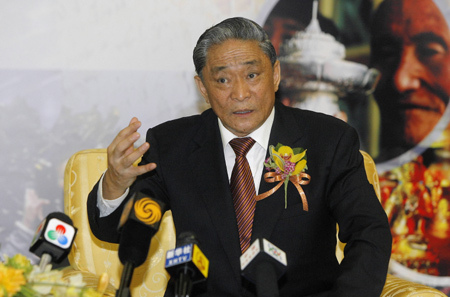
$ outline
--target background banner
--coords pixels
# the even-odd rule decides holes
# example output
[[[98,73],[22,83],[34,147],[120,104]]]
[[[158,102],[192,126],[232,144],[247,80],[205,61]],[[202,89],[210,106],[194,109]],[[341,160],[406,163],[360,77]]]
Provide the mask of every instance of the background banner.
[[[390,221],[393,238],[393,248],[390,268],[392,273],[411,280],[439,288],[448,293],[450,284],[450,115],[449,99],[450,91],[450,33],[448,21],[450,17],[450,2],[442,0],[320,1],[317,14],[311,1],[280,0],[265,12],[263,23],[278,51],[282,67],[282,80],[278,98],[285,104],[327,113],[346,121],[357,129],[361,139],[361,149],[370,153],[375,160],[380,178],[382,203]],[[341,45],[345,46],[345,54],[342,53]]]

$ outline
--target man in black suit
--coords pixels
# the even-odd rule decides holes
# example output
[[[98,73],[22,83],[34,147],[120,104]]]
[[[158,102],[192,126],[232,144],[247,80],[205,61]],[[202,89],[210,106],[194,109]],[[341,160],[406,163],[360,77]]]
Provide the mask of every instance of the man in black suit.
[[[287,107],[274,101],[280,80],[280,66],[269,38],[258,24],[243,18],[231,18],[209,29],[201,36],[194,50],[194,61],[197,73],[195,81],[202,95],[212,108],[199,115],[170,121],[148,130],[146,142],[135,150],[134,143],[139,137],[140,122],[135,118],[117,136],[108,148],[108,169],[91,193],[88,200],[89,216],[92,232],[101,239],[118,243],[119,237],[116,228],[124,203],[133,191],[148,189],[171,208],[177,233],[191,231],[197,235],[203,252],[210,261],[210,269],[205,292],[200,296],[255,296],[255,288],[241,277],[239,258],[242,254],[234,205],[229,183],[236,155],[228,142],[237,137],[252,137],[256,142],[246,156],[259,194],[265,193],[276,185],[264,180],[264,161],[269,155],[269,146],[278,144],[307,150],[307,170],[311,183],[302,186],[306,201],[291,181],[271,195],[257,202],[253,221],[252,238],[265,238],[287,253],[287,271],[279,281],[280,296],[379,296],[385,281],[390,254],[391,238],[386,216],[366,176],[356,131],[342,121],[325,115]],[[340,224],[340,240],[347,243],[344,261],[339,265],[335,257],[336,223]],[[138,168],[131,165],[143,154],[143,160]],[[169,289],[166,296],[172,296]]]

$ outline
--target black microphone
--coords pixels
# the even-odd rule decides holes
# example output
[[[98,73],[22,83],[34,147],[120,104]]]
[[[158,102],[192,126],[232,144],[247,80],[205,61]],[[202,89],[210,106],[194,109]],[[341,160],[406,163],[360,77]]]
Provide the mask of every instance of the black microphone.
[[[278,279],[284,274],[287,264],[286,253],[265,239],[256,239],[243,255],[240,258],[242,274],[243,276],[252,282],[255,283],[258,297],[279,297]]]
[[[115,295],[121,297],[126,297],[130,296],[130,285],[134,269],[144,263],[147,257],[150,246],[151,240],[158,230],[165,208],[165,203],[153,198],[149,195],[142,192],[136,192],[130,199],[124,207],[119,224],[120,238],[118,252],[119,259],[124,266],[121,277],[120,286]]]
[[[40,224],[34,236],[30,246],[29,251],[41,258],[39,266],[40,271],[44,271],[45,267],[50,263],[60,263],[66,258],[70,251],[78,229],[74,227],[71,218],[62,212],[53,212],[48,215]]]
[[[175,249],[167,251],[166,258],[165,268],[170,275],[175,284],[175,297],[190,296],[193,285],[203,281],[208,277],[209,265],[209,261],[198,246],[198,242],[195,236],[192,232],[183,232],[178,237],[177,242],[177,246]]]

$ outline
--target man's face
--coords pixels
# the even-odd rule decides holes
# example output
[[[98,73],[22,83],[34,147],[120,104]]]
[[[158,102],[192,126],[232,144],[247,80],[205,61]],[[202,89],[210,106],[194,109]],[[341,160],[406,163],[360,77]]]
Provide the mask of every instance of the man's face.
[[[280,81],[280,68],[278,60],[273,68],[269,58],[260,48],[257,41],[246,41],[233,39],[211,47],[208,52],[206,64],[202,71],[203,80],[196,76],[195,80],[202,95],[220,119],[225,127],[234,134],[241,137],[249,134],[261,126],[270,114],[274,105],[276,92]]]
[[[372,36],[372,51],[371,56],[373,67],[379,69],[382,76],[375,92],[375,97],[379,105],[384,129],[383,134],[391,134],[388,140],[393,142],[400,141],[402,147],[409,148],[420,142],[435,126],[443,114],[449,99],[450,89],[450,36],[448,24],[438,8],[432,0],[395,0],[386,2],[377,15]]]

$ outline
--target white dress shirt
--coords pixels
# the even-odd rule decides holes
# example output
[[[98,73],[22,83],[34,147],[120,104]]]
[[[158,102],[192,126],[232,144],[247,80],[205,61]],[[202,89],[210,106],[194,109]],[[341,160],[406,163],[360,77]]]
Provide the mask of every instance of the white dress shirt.
[[[264,123],[259,128],[245,137],[252,137],[256,142],[246,155],[253,177],[257,194],[261,180],[262,173],[264,169],[264,162],[269,143],[270,134],[274,119],[275,109],[273,108],[271,113]],[[219,128],[221,135],[227,171],[229,180],[230,179],[236,156],[234,151],[229,143],[232,139],[238,137],[224,127],[220,119],[218,118]],[[104,200],[102,192],[102,186],[104,174],[100,179],[97,196],[97,206],[100,212],[100,218],[110,214],[119,206],[129,193],[129,189],[127,189],[123,195],[116,199],[112,200]]]
[[[274,119],[275,110],[273,109],[271,113],[264,123],[264,124],[247,136],[253,138],[256,142],[247,154],[246,157],[250,167],[253,177],[257,194],[261,180],[261,176],[264,169],[264,162],[268,146],[272,126]],[[234,167],[236,155],[229,142],[233,139],[238,137],[224,127],[221,121],[219,119],[219,127],[221,135],[225,158],[228,175],[229,180],[230,180],[233,167]]]

